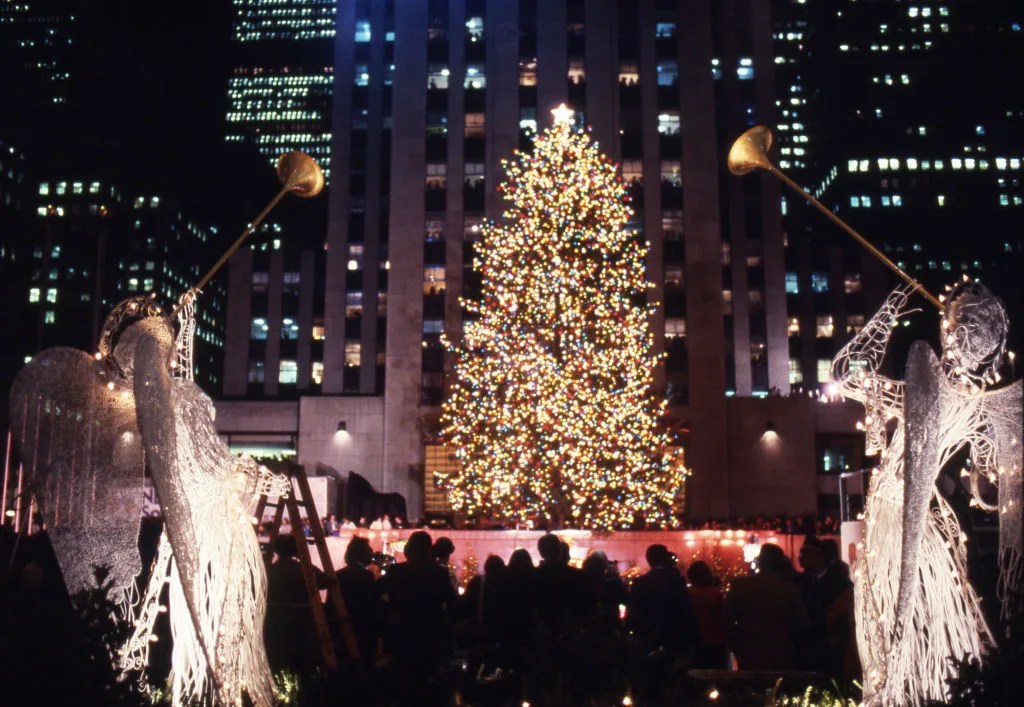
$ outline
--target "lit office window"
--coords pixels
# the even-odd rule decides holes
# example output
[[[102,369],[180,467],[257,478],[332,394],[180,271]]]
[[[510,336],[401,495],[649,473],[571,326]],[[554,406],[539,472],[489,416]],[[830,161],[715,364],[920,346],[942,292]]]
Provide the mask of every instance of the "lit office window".
[[[743,80],[752,80],[754,77],[754,71],[752,58],[744,57],[739,59],[739,64],[736,71],[738,79]]]
[[[297,362],[294,360],[281,360],[280,362],[278,382],[281,384],[295,384],[297,381]]]
[[[250,333],[250,339],[255,340],[266,340],[269,327],[265,318],[258,317],[251,320]]]
[[[448,89],[448,79],[450,72],[447,66],[443,64],[437,64],[436,63],[428,65],[428,88],[433,89]]]
[[[816,315],[816,338],[831,338],[834,332],[833,317],[830,315]]]
[[[828,277],[827,273],[821,272],[813,272],[811,275],[811,288],[813,293],[823,293],[828,292],[829,288]]]
[[[667,317],[665,320],[665,339],[686,338],[686,319],[681,317]]]
[[[40,300],[41,292],[40,288],[29,288],[29,295],[28,299],[30,303],[38,303]]]
[[[482,89],[486,88],[486,76],[484,64],[468,64],[466,67],[466,74],[464,80],[464,89]]]
[[[247,379],[248,383],[264,383],[264,362],[261,360],[250,360],[249,363]]]
[[[785,290],[786,294],[799,294],[799,287],[798,274],[795,272],[786,272],[785,277]]]
[[[298,340],[299,326],[292,318],[284,318],[282,324],[280,335],[280,338],[284,340]]]
[[[363,293],[360,291],[348,291],[346,294],[346,317],[352,317],[361,316],[361,314],[363,303]]]
[[[658,133],[664,135],[675,135],[679,134],[680,128],[680,117],[678,111],[667,111],[659,114],[658,119]]]
[[[366,20],[357,20],[355,23],[354,42],[360,43],[369,42],[371,39],[371,29],[370,22]]]
[[[472,42],[482,41],[484,37],[484,19],[481,17],[469,17],[466,22],[466,28],[467,38]]]
[[[789,359],[789,381],[790,385],[799,385],[803,383],[803,377],[799,359]]]
[[[817,372],[817,380],[819,384],[828,384],[831,380],[831,359],[817,359]]]
[[[674,22],[658,22],[656,25],[656,38],[672,38],[675,34],[676,30],[676,26]]]
[[[657,71],[657,83],[661,86],[671,86],[676,85],[678,78],[678,62],[671,60],[662,60],[658,62],[656,69]]]
[[[476,137],[485,137],[485,115],[482,113],[467,113],[465,116],[465,137],[469,138]]]

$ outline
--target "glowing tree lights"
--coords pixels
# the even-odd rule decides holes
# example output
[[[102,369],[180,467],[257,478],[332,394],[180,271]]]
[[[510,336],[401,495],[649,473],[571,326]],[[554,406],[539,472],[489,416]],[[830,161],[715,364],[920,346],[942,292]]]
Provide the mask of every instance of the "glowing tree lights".
[[[445,342],[456,355],[456,379],[442,409],[443,436],[455,447],[460,470],[435,474],[454,509],[467,515],[508,519],[546,517],[558,526],[610,529],[641,521],[660,525],[668,520],[686,473],[661,425],[665,404],[654,399],[650,389],[657,358],[648,322],[652,307],[643,303],[649,285],[644,276],[645,243],[625,226],[630,215],[621,178],[587,135],[572,130],[570,110],[557,109],[555,125],[537,137],[533,151],[504,164],[508,176],[499,189],[509,204],[503,224],[484,227],[474,264],[482,279],[480,300],[462,302],[470,316],[461,343]]]

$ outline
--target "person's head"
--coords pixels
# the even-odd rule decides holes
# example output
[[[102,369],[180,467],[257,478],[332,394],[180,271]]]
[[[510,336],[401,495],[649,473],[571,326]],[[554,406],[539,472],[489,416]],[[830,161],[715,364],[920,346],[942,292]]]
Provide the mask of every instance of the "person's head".
[[[609,562],[605,553],[600,550],[594,550],[585,559],[582,566],[583,571],[588,575],[596,577],[600,577],[606,574],[609,566]]]
[[[669,553],[667,548],[662,544],[652,544],[646,549],[645,556],[647,563],[651,569],[668,566],[669,560]]]
[[[432,543],[431,536],[425,531],[414,531],[409,537],[404,548],[404,553],[408,562],[422,562],[429,561],[431,553]]]
[[[496,576],[505,570],[505,563],[502,558],[496,555],[489,555],[485,561],[484,566],[484,570],[485,576],[490,577]]]
[[[687,577],[690,583],[696,587],[710,587],[714,585],[714,576],[709,566],[704,562],[699,560],[692,563],[687,572]]]
[[[807,535],[800,549],[798,556],[798,561],[801,567],[807,572],[811,574],[817,574],[825,570],[827,566],[827,562],[824,549],[822,546],[822,541],[813,535]]]
[[[354,536],[348,544],[345,552],[344,559],[346,565],[353,565],[360,564],[364,566],[369,565],[372,560],[373,552],[369,542],[365,537]]]
[[[274,551],[280,560],[287,560],[297,557],[297,547],[294,537],[289,533],[282,533],[277,536],[274,543]]]
[[[764,572],[782,572],[787,571],[790,567],[789,560],[780,546],[770,543],[766,543],[761,546],[757,560],[759,569]]]
[[[543,561],[550,564],[558,564],[561,558],[562,552],[560,539],[555,534],[547,533],[538,539],[537,548],[539,553]]]
[[[941,341],[943,349],[943,362],[947,370],[955,377],[963,376],[977,382],[989,380],[1002,364],[1006,348],[1009,325],[1007,310],[1002,301],[978,281],[967,280],[957,283],[947,294],[941,324]]]
[[[432,548],[431,553],[435,560],[442,564],[446,564],[456,549],[452,540],[446,536],[442,536],[435,541]]]
[[[517,548],[511,555],[508,564],[508,569],[515,572],[528,572],[534,568],[533,560],[528,550],[524,548]]]

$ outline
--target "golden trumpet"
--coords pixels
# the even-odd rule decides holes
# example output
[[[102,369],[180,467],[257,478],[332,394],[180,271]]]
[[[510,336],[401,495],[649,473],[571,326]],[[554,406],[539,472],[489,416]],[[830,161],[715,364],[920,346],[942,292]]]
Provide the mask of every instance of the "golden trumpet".
[[[727,158],[727,165],[730,172],[738,176],[743,176],[756,169],[763,169],[774,175],[824,214],[898,275],[902,279],[921,293],[941,311],[944,309],[943,304],[920,283],[905,272],[862,236],[772,164],[768,157],[773,138],[771,130],[765,126],[756,126],[747,130],[734,141]]]
[[[317,163],[307,154],[297,151],[293,151],[281,155],[278,159],[276,169],[277,175],[282,188],[194,287],[191,291],[200,291],[246,239],[252,233],[257,229],[264,219],[287,193],[292,193],[303,198],[309,198],[317,195],[322,191],[325,182],[323,172]],[[178,304],[171,313],[172,320],[182,305]]]

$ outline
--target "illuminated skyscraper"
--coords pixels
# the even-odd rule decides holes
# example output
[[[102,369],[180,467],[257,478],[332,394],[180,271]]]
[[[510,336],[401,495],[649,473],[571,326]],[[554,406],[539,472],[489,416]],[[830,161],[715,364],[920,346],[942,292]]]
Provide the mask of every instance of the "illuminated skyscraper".
[[[273,163],[282,152],[301,150],[317,159],[327,173],[330,168],[331,110],[333,75],[333,39],[335,35],[335,0],[297,0],[293,2],[281,2],[277,0],[234,0],[236,15],[232,35],[236,53],[235,67],[228,83],[227,140],[253,145]]]

